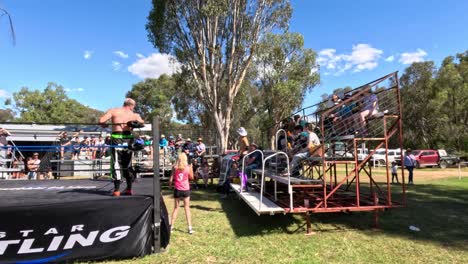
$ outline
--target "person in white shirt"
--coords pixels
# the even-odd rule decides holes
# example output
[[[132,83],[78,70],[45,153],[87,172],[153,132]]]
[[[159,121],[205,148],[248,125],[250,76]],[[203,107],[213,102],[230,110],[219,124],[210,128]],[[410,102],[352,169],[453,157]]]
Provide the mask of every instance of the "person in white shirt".
[[[399,184],[397,172],[398,168],[397,164],[394,160],[392,163],[391,169],[392,177],[392,184],[394,183],[394,179],[396,179],[396,183]]]

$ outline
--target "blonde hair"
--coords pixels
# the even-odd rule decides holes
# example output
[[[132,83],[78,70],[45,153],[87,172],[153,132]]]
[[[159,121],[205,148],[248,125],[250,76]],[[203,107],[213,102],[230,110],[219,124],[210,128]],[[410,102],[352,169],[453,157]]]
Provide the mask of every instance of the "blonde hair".
[[[188,159],[186,154],[184,153],[180,153],[174,167],[177,169],[184,170],[188,165]]]

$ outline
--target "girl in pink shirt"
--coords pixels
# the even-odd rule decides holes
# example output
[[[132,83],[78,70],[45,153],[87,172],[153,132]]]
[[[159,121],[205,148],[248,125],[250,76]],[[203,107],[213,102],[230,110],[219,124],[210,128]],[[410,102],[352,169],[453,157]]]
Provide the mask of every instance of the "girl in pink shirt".
[[[171,221],[171,231],[177,217],[179,206],[179,201],[182,200],[184,201],[184,208],[188,225],[188,233],[191,234],[193,233],[191,219],[191,214],[189,205],[190,201],[190,186],[189,181],[193,179],[193,170],[191,165],[188,165],[188,160],[186,154],[182,152],[179,155],[175,165],[173,169],[173,173],[169,181],[169,184],[171,187],[174,182],[174,210],[172,214]]]

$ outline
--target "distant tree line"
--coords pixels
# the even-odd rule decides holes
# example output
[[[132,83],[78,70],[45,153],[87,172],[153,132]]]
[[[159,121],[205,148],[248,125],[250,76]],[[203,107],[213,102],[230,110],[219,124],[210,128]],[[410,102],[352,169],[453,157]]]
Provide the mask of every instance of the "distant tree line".
[[[404,138],[405,146],[416,148],[428,148],[432,149],[443,148],[453,151],[468,153],[468,50],[455,56],[448,56],[442,62],[438,69],[432,61],[414,63],[406,69],[400,79],[404,132]]]

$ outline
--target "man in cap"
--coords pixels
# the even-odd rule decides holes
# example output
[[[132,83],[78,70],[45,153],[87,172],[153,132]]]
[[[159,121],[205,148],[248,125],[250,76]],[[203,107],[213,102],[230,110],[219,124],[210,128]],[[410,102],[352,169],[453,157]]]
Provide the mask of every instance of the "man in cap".
[[[202,164],[204,159],[204,156],[206,152],[206,147],[201,137],[199,137],[197,141],[198,141],[198,145],[197,143],[195,150],[196,148],[196,155],[198,160],[198,164]]]
[[[104,115],[100,117],[99,122],[103,127],[107,127],[106,122],[110,120],[112,124],[111,145],[111,173],[114,180],[114,189],[113,196],[120,196],[121,175],[123,175],[127,183],[127,187],[123,194],[126,195],[133,195],[132,186],[134,178],[134,174],[131,166],[133,153],[134,152],[127,147],[132,145],[134,140],[132,132],[135,127],[140,127],[144,126],[144,121],[139,114],[133,112],[137,103],[132,98],[126,98],[122,107],[110,109]]]
[[[162,149],[167,147],[168,145],[168,140],[166,139],[164,134],[163,134],[159,137],[161,137],[159,141],[160,148]]]
[[[252,171],[262,166],[262,155],[259,151],[255,151],[258,149],[258,145],[254,143],[251,143],[249,147],[249,153],[250,155],[246,158],[247,160],[245,163],[245,173],[247,174],[248,178],[252,178]]]

